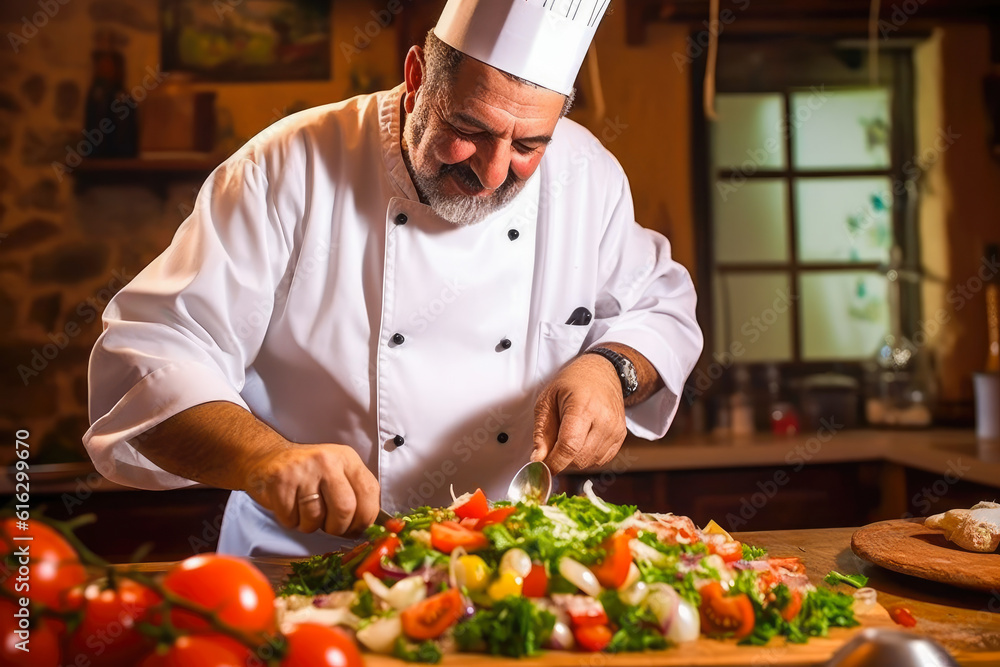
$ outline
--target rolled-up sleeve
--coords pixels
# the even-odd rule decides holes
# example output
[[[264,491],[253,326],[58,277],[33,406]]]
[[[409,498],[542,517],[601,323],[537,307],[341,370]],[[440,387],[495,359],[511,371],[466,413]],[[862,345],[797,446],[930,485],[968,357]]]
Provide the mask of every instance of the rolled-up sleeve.
[[[648,399],[626,410],[627,426],[633,434],[648,439],[663,438],[676,412],[685,382],[702,352],[703,336],[695,316],[696,294],[688,270],[671,258],[669,241],[661,234],[642,227],[636,222],[628,182],[622,172],[620,190],[613,206],[600,248],[600,274],[603,284],[596,306],[595,327],[601,327],[595,344],[614,342],[629,346],[642,354],[657,370],[665,386]]]
[[[236,157],[218,167],[199,194],[193,212],[179,228],[170,246],[111,300],[103,316],[104,329],[92,352],[89,369],[89,408],[91,425],[83,441],[98,471],[112,481],[139,488],[160,489],[187,486],[194,482],[166,472],[147,460],[130,442],[167,418],[193,406],[213,401],[227,401],[247,408],[240,394],[245,381],[245,371],[260,349],[273,308],[275,289],[288,265],[290,241],[277,216],[263,171],[251,159]]]

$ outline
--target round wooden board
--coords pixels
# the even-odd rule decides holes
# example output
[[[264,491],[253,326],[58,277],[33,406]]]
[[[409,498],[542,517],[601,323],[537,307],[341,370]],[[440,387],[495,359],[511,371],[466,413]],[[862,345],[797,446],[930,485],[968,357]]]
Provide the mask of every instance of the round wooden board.
[[[1000,588],[1000,553],[985,554],[966,551],[946,540],[941,530],[923,527],[923,519],[891,520],[874,523],[857,530],[852,537],[852,550],[860,557],[889,570],[925,579],[979,591],[990,592]]]

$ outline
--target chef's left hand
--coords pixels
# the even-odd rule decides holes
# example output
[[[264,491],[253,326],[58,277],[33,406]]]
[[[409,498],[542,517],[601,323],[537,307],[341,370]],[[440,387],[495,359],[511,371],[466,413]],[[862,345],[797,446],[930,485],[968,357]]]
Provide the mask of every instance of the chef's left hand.
[[[607,359],[595,354],[585,354],[578,357],[561,371],[542,391],[535,406],[534,450],[531,457],[532,461],[544,461],[555,474],[572,465],[581,468],[605,465],[617,454],[627,433],[624,402],[621,383],[613,365]]]

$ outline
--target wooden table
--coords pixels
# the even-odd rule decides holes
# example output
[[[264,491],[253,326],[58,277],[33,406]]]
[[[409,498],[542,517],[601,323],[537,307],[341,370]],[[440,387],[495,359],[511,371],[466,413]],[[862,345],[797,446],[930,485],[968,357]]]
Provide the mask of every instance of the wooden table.
[[[802,559],[813,584],[822,585],[821,579],[832,569],[847,574],[863,573],[870,578],[869,585],[877,590],[879,604],[888,609],[904,605],[918,620],[913,632],[938,640],[963,665],[1000,665],[1000,586],[990,594],[967,591],[887,571],[857,558],[850,549],[851,528],[829,529],[749,532],[733,534],[738,540],[764,548],[774,557],[796,556]],[[704,639],[675,649],[647,654],[601,655],[551,652],[538,659],[514,660],[466,654],[447,656],[443,664],[488,667],[538,667],[545,665],[592,667],[658,667],[678,665],[725,666],[748,665],[823,665],[839,647],[860,630],[834,629],[828,639],[814,638],[806,645],[788,645],[776,639],[767,647],[737,647],[734,642]],[[275,586],[286,577],[289,559],[277,558],[252,559]],[[370,667],[395,667],[405,664],[385,657],[367,655],[365,663]],[[899,628],[883,615],[865,621],[868,626]],[[166,569],[167,563],[148,563],[141,566],[146,572]],[[845,592],[853,592],[849,586],[840,585]]]

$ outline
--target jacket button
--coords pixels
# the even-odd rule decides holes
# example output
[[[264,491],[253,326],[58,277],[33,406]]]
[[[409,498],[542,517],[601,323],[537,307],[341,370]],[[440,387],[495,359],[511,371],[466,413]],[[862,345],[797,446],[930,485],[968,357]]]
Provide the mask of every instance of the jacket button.
[[[509,339],[505,338],[500,341],[500,345],[504,350],[508,349],[512,346],[512,342]]]
[[[404,437],[400,435],[396,435],[393,440],[394,443],[396,447],[400,447],[404,445],[405,441]]]
[[[499,443],[504,444],[508,441],[509,437],[505,432],[502,432],[497,435],[497,439]]]
[[[512,229],[508,231],[508,238],[512,241],[516,240],[519,236],[519,232],[515,229]]]
[[[404,344],[405,340],[403,335],[399,333],[395,333],[392,337],[392,342],[398,345]]]
[[[408,220],[408,216],[404,213],[399,213],[394,220],[397,225],[402,225],[406,224]]]

